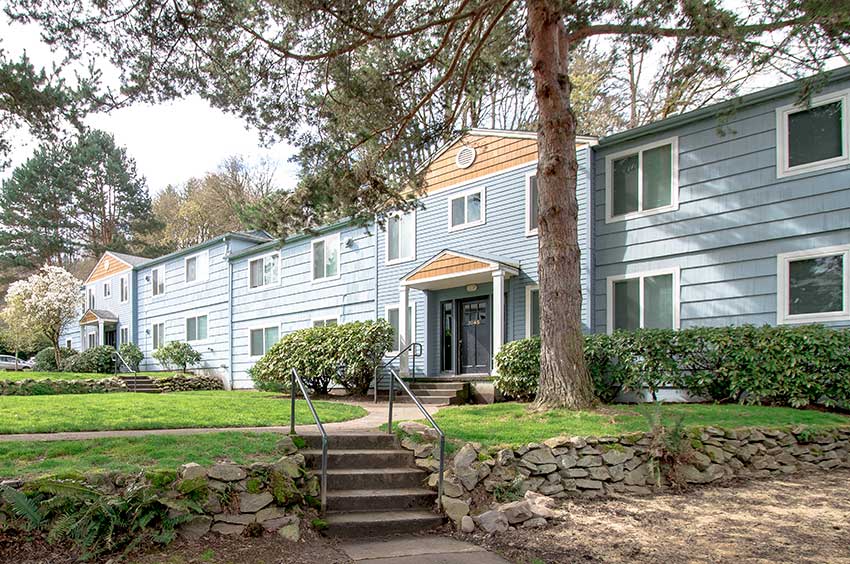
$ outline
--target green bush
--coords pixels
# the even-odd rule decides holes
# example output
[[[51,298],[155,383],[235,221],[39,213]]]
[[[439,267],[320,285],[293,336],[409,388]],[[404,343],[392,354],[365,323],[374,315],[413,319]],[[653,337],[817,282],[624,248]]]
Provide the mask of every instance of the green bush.
[[[288,389],[291,371],[293,367],[314,393],[326,394],[333,381],[352,393],[361,394],[367,391],[374,375],[375,368],[392,345],[393,331],[389,323],[384,320],[377,321],[355,322],[340,325],[315,327],[296,331],[286,336],[273,346],[256,364],[250,372],[257,388],[268,390],[278,386],[282,389]]]
[[[185,373],[188,366],[197,364],[201,359],[201,354],[197,351],[188,343],[177,341],[172,341],[154,351],[152,356],[161,364],[167,368],[172,369],[180,368]]]
[[[139,347],[134,343],[125,343],[119,346],[119,353],[132,371],[138,371],[140,364],[144,357],[144,356]]]
[[[536,395],[538,387],[540,368],[540,358],[541,342],[539,336],[505,343],[495,357],[498,370],[494,380],[495,387],[508,397],[519,400],[530,400]]]
[[[54,372],[61,369],[56,365],[54,349],[51,347],[47,347],[38,352],[34,357],[34,366],[32,370],[42,372]],[[78,354],[75,350],[68,348],[60,348],[60,359],[63,361]]]
[[[67,372],[92,373],[110,374],[115,372],[116,367],[116,363],[114,355],[115,349],[111,346],[107,345],[103,345],[88,349],[77,355],[74,355],[62,361],[61,370]]]
[[[65,380],[64,379],[50,379],[36,380],[28,379],[12,381],[0,380],[0,395],[19,396],[52,395],[105,393],[114,392],[126,392],[127,388],[123,381],[117,378],[82,379]]]

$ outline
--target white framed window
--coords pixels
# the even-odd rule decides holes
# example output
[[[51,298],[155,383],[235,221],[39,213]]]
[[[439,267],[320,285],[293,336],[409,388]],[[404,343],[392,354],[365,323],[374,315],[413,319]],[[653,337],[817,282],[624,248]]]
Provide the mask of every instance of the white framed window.
[[[448,230],[451,231],[463,229],[484,224],[486,216],[485,187],[478,187],[450,196],[448,200]]]
[[[256,328],[250,330],[250,356],[255,357],[262,357],[272,346],[278,342],[279,338],[279,327],[275,326],[268,327]]]
[[[165,267],[163,266],[152,269],[151,274],[152,296],[156,297],[165,293]]]
[[[280,259],[278,253],[268,255],[249,261],[249,287],[252,289],[279,284],[279,265]]]
[[[88,291],[88,309],[92,310],[95,309],[95,289],[93,288],[89,288]]]
[[[539,212],[537,179],[536,172],[526,174],[525,206],[526,214],[525,224],[526,230],[526,236],[534,236],[538,234],[538,218]]]
[[[850,244],[810,250],[786,253],[777,256],[777,323],[783,324],[796,323],[826,322],[840,320],[850,320]]]
[[[121,303],[127,303],[129,299],[129,278],[126,276],[122,276],[119,280],[119,298]]]
[[[850,154],[847,112],[847,107],[850,102],[850,89],[813,98],[809,106],[787,105],[776,109],[777,153],[777,177],[780,178],[850,164]]]
[[[399,309],[398,305],[388,305],[385,309],[385,319],[389,322],[393,329],[393,350],[388,352],[389,355],[396,354],[399,352],[400,344],[399,321]],[[416,321],[415,323],[416,310],[415,303],[412,302],[408,304],[408,314],[406,322],[407,330],[407,334],[411,340],[415,340],[415,333]]]
[[[184,258],[184,264],[185,282],[190,283],[206,281],[209,275],[209,253],[206,251]]]
[[[678,138],[674,137],[606,156],[605,163],[606,223],[672,211],[679,208],[678,165]]]
[[[151,332],[152,336],[152,347],[154,351],[164,346],[165,342],[165,324],[166,323],[162,322],[152,324]]]
[[[130,342],[129,333],[129,327],[121,327],[120,330],[120,341],[119,345],[121,345],[126,344]]]
[[[93,332],[91,332],[87,334],[87,348],[92,349],[90,348],[95,348],[97,345],[97,333]]]
[[[111,298],[112,283],[113,282],[109,281],[103,283],[103,297],[106,298]]]
[[[330,317],[328,318],[316,318],[312,320],[312,327],[336,326],[338,323],[338,319],[335,317]]]
[[[72,341],[71,339],[67,339],[66,342],[66,347],[67,349],[71,349],[72,347]]]
[[[185,340],[188,342],[201,341],[207,339],[208,335],[208,314],[185,318]]]
[[[525,333],[526,337],[540,336],[540,301],[539,296],[540,294],[538,285],[529,285],[525,287],[525,323],[526,329]]]
[[[386,246],[386,264],[389,265],[408,261],[415,260],[416,211],[413,210],[405,214],[397,214],[389,218],[387,222],[385,248]]]
[[[338,233],[312,242],[312,278],[314,281],[338,278],[340,270],[339,266],[340,248],[340,236]]]
[[[680,321],[679,304],[679,268],[673,268],[611,277],[607,277],[607,325],[608,333],[618,330],[635,330],[641,328],[659,328],[678,329]]]

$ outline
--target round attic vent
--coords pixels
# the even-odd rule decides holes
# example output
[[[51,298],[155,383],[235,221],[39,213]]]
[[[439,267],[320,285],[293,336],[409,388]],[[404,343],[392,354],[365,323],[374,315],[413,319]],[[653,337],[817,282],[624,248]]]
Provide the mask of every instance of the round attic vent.
[[[476,156],[476,151],[473,147],[469,146],[463,146],[458,152],[456,156],[456,164],[459,168],[464,169],[470,167],[474,163]]]

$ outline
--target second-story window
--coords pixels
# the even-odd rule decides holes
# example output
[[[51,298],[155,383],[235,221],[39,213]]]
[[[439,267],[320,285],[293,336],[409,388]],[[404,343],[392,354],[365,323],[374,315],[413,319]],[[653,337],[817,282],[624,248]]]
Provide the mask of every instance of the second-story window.
[[[809,106],[792,105],[777,109],[777,176],[781,177],[850,164],[850,140],[848,140],[847,104],[850,99],[850,91],[843,91],[813,98]]]
[[[526,234],[530,236],[538,234],[538,217],[539,213],[538,194],[538,188],[536,174],[530,174],[526,176]]]
[[[103,285],[103,298],[107,298],[111,297],[111,292],[112,286],[111,281],[109,282],[105,282]]]
[[[93,288],[89,288],[88,291],[88,309],[95,309],[95,289]]]
[[[606,157],[606,222],[616,221],[678,209],[678,141],[674,138],[618,153]]]
[[[207,338],[208,334],[208,315],[199,315],[201,316],[190,317],[186,319],[186,341],[189,342],[203,340]]]
[[[276,253],[250,261],[249,266],[249,284],[250,288],[255,288],[277,284],[279,280],[279,257]]]
[[[312,242],[312,264],[313,280],[317,280],[333,278],[339,276],[339,253],[340,241],[339,234],[334,235],[317,241]]]
[[[388,219],[386,232],[387,236],[386,245],[387,263],[401,262],[415,259],[415,235],[416,221],[415,210],[405,214],[398,214]]]
[[[128,277],[124,276],[119,279],[119,295],[121,303],[126,303],[129,298],[129,294]]]
[[[204,281],[208,279],[209,259],[209,255],[207,251],[185,258],[185,283],[191,283],[199,281]]]
[[[485,192],[484,188],[475,188],[450,197],[449,200],[449,230],[461,229],[483,224],[485,220]]]
[[[164,267],[158,267],[160,268],[153,269],[151,273],[152,291],[152,296],[157,296],[161,295],[165,293],[165,271]]]

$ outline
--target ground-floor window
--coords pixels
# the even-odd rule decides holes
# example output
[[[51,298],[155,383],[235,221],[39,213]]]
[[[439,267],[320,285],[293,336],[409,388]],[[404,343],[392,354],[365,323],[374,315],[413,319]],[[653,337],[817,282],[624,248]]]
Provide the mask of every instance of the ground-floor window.
[[[641,328],[669,328],[677,329],[679,325],[679,269],[656,271],[618,276],[608,278],[607,292],[608,304],[608,332],[619,330],[635,330]]]
[[[73,340],[70,339],[66,340],[66,347],[67,349],[71,349],[72,347],[72,341]]]
[[[806,251],[781,254],[778,256],[777,321],[781,323],[806,322],[817,322],[850,319],[850,264],[850,244]]]
[[[539,286],[526,286],[526,337],[540,336],[540,311]]]
[[[207,338],[208,334],[208,315],[201,315],[194,317],[190,317],[186,319],[186,341],[189,342],[203,340]]]
[[[152,324],[152,330],[153,350],[156,350],[164,346],[165,329],[165,325],[163,322]]]
[[[279,339],[279,329],[276,325],[272,327],[259,328],[250,330],[250,355],[254,357],[262,357]]]
[[[97,346],[97,334],[95,333],[89,333],[87,336],[87,340],[88,348],[93,348]]]
[[[120,343],[121,345],[126,344],[130,342],[129,333],[129,327],[122,327],[120,330]]]
[[[399,317],[399,310],[398,306],[387,306],[386,311],[386,319],[393,328],[393,350],[389,352],[392,354],[399,352],[400,348]],[[406,322],[407,334],[411,339],[415,340],[413,329],[415,326],[415,304],[409,304],[408,309],[408,314]]]
[[[313,327],[334,326],[338,324],[338,320],[335,318],[325,318],[321,319],[315,319],[312,321]]]

